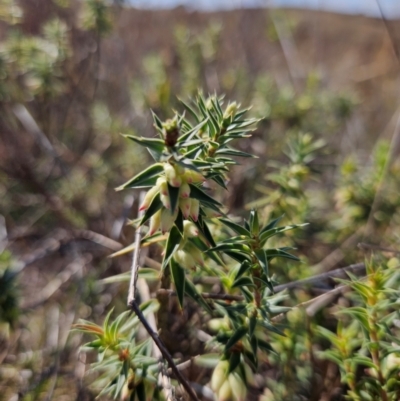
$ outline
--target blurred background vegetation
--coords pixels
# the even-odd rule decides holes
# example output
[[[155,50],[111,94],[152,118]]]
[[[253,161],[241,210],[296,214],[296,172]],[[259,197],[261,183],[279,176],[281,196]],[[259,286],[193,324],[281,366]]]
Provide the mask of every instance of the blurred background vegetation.
[[[217,194],[229,205],[229,213],[244,216],[251,207],[256,207],[265,219],[284,215],[285,223],[309,222],[307,229],[289,233],[290,245],[295,244],[303,263],[280,262],[275,277],[281,284],[364,260],[368,247],[356,247],[361,242],[399,250],[400,196],[399,162],[400,140],[399,89],[400,79],[400,28],[396,21],[302,10],[246,9],[210,13],[190,12],[183,8],[159,11],[140,10],[99,0],[1,0],[0,9],[0,400],[92,400],[95,396],[90,387],[91,378],[85,376],[86,357],[78,352],[82,335],[68,333],[78,318],[101,322],[113,304],[119,312],[125,309],[126,284],[103,285],[99,280],[129,270],[130,255],[110,259],[108,255],[133,242],[133,229],[125,223],[136,216],[137,193],[117,193],[113,190],[142,169],[150,160],[140,147],[127,143],[119,134],[154,135],[150,108],[164,119],[197,91],[221,94],[251,108],[252,116],[263,119],[250,141],[240,143],[241,150],[256,154],[259,158],[242,161],[231,176],[229,192]],[[342,389],[338,371],[315,358],[311,344],[317,344],[306,319],[292,314],[287,322],[292,327],[286,340],[276,339],[281,358],[273,357],[263,365],[270,389],[262,394],[254,390],[249,397],[271,400],[341,399]],[[303,302],[324,288],[294,289],[291,304]],[[319,314],[317,323],[334,327],[329,313]],[[204,372],[193,368],[188,374],[193,382],[204,379]],[[197,347],[189,345],[173,352],[189,357]],[[194,317],[179,317],[181,326]],[[149,253],[157,260],[157,249]],[[390,259],[396,253],[383,253]]]

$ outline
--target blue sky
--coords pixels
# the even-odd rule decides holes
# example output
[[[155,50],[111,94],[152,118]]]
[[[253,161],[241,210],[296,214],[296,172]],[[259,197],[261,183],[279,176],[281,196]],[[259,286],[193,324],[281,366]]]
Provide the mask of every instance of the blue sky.
[[[238,8],[245,7],[259,7],[267,5],[281,7],[287,7],[308,8],[354,14],[361,14],[375,16],[379,16],[379,9],[377,3],[379,1],[386,18],[393,18],[400,17],[400,0],[128,0],[128,2],[134,6],[142,8],[170,8],[179,5],[183,5],[189,8],[194,9],[209,10]]]

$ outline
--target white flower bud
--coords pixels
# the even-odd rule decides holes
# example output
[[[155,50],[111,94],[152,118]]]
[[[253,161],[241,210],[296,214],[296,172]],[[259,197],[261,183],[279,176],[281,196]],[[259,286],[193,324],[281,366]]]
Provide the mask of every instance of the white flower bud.
[[[229,361],[225,360],[221,361],[219,361],[213,372],[211,379],[211,388],[214,392],[218,393],[218,392],[225,381],[226,381],[229,368]]]
[[[149,233],[150,237],[152,235],[159,229],[161,221],[161,209],[160,209],[151,217],[150,222]]]
[[[185,245],[185,247],[184,248],[187,253],[189,253],[194,260],[196,264],[199,264],[200,266],[204,266],[204,261],[202,252],[194,245],[189,242]]]
[[[158,186],[153,186],[146,194],[142,203],[139,209],[139,211],[142,211],[147,209],[151,203],[151,202],[159,190]]]
[[[156,184],[159,188],[161,194],[167,196],[168,194],[168,187],[167,182],[165,177],[159,177],[157,180]]]
[[[188,183],[186,182],[182,182],[182,183],[179,190],[179,196],[182,198],[188,198],[190,194],[190,187]]]
[[[245,364],[244,365],[245,377],[247,385],[253,386],[255,385],[255,381],[254,374],[249,365]]]
[[[191,199],[189,198],[180,198],[179,201],[179,208],[180,208],[185,219],[188,219],[190,215]]]
[[[191,170],[187,169],[184,174],[183,177],[188,183],[198,183],[203,182],[206,180],[204,176],[200,173],[193,170]]]
[[[169,231],[172,227],[175,221],[177,216],[177,212],[174,212],[172,215],[170,210],[168,209],[163,208],[161,212],[161,230],[163,234],[164,234]]]
[[[237,401],[245,401],[247,392],[246,386],[239,374],[236,372],[232,372],[234,373],[229,374],[228,379],[234,400]]]
[[[161,194],[160,199],[163,205],[166,209],[171,209],[170,199],[168,195],[165,195]]]
[[[192,222],[188,220],[184,220],[183,222],[184,228],[184,236],[188,238],[190,238],[197,237],[199,233],[197,226]]]
[[[182,180],[180,176],[179,177],[175,169],[172,165],[168,163],[164,163],[164,170],[166,179],[169,184],[174,187],[180,187]]]
[[[190,217],[195,221],[199,220],[198,219],[200,203],[199,202],[197,199],[191,199],[190,213]]]
[[[184,167],[178,164],[175,164],[174,166],[175,170],[178,175],[184,175],[184,174],[186,170]]]
[[[217,397],[218,401],[232,401],[232,396],[233,394],[230,383],[227,379],[226,381],[224,381],[218,392],[218,393]]]
[[[175,252],[174,256],[173,256],[176,262],[182,267],[187,269],[191,269],[195,268],[196,263],[192,256],[187,252],[183,250],[179,250]]]

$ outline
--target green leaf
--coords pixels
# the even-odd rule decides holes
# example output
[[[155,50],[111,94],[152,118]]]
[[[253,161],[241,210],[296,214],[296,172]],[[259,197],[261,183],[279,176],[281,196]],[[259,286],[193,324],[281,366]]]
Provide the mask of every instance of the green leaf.
[[[241,263],[245,262],[246,261],[250,261],[250,256],[247,254],[235,251],[224,251],[225,254],[229,256],[233,259]]]
[[[180,209],[179,208],[177,217],[175,221],[175,224],[182,236],[183,236],[183,232],[184,228],[183,223],[183,215]]]
[[[159,194],[155,195],[148,208],[142,218],[139,225],[141,226],[142,225],[154,215],[163,205],[160,199],[160,194],[158,193]]]
[[[238,366],[240,364],[241,358],[241,354],[237,352],[232,352],[229,359],[229,368],[228,373],[232,373]]]
[[[251,264],[247,261],[244,261],[241,265],[235,276],[235,279],[237,279],[243,275],[245,273],[251,268]]]
[[[170,201],[171,210],[171,214],[173,214],[177,206],[179,199],[179,187],[175,187],[171,186],[168,182],[168,193]]]
[[[255,285],[251,278],[249,277],[241,277],[237,279],[234,282],[231,287],[233,288],[238,287],[247,286],[251,287],[255,287]]]
[[[193,198],[199,200],[200,202],[204,202],[216,205],[217,206],[222,206],[219,202],[214,199],[207,194],[198,187],[192,184],[189,184],[190,188],[190,198]]]
[[[163,126],[161,121],[157,115],[155,114],[153,110],[151,110],[152,115],[154,122],[154,123],[156,127],[157,128],[162,131],[163,130]]]
[[[143,381],[140,381],[136,386],[135,388],[136,394],[138,398],[138,401],[146,401],[146,395],[145,386]]]
[[[298,224],[279,227],[272,228],[263,232],[260,236],[260,241],[263,245],[270,238],[278,234],[282,233],[286,231],[293,230],[293,229],[307,225],[307,223],[303,223],[305,224]]]
[[[204,299],[198,292],[196,288],[192,282],[186,278],[185,289],[185,293],[191,298],[195,301],[207,311],[208,313],[212,314],[212,310],[208,304]]]
[[[130,135],[125,135],[123,136],[143,146],[158,153],[162,153],[163,150],[165,145],[163,140],[162,139],[154,138],[150,138],[138,137]]]
[[[350,358],[351,362],[358,364],[356,365],[361,365],[365,366],[378,370],[378,368],[372,361],[372,360],[364,356],[358,355],[360,356],[354,356]]]
[[[165,249],[164,260],[163,258],[162,268],[165,269],[168,263],[171,259],[174,253],[178,250],[182,237],[177,227],[174,225],[171,229],[168,238]]]
[[[275,333],[285,337],[285,334],[276,326],[272,325],[269,321],[265,320],[257,320],[258,325],[260,325],[265,328]]]
[[[260,232],[260,234],[263,234],[264,232],[269,230],[275,227],[284,216],[284,214],[279,217],[271,221],[265,226],[264,226]]]
[[[299,261],[301,260],[297,257],[281,249],[269,249],[265,251],[268,258],[268,260],[270,260],[276,257],[279,257],[297,261]]]
[[[179,101],[192,116],[198,124],[200,121],[200,120],[196,113],[191,106],[190,106],[185,102],[179,98],[178,99]]]
[[[184,298],[185,290],[185,272],[183,268],[176,262],[172,259],[171,259],[170,263],[171,271],[176,290],[177,295],[181,308],[183,307]]]
[[[257,158],[257,156],[241,151],[235,149],[233,148],[225,147],[221,149],[220,149],[215,152],[215,155],[224,156],[231,156],[242,157],[253,158]]]
[[[199,214],[197,222],[194,222],[199,229],[202,234],[206,240],[210,245],[211,246],[216,246],[216,244],[212,236],[211,232],[203,219],[204,218],[200,215]]]
[[[225,346],[225,352],[229,351],[229,349],[239,341],[248,331],[248,327],[244,326],[240,326],[232,335],[228,341]]]
[[[250,213],[250,217],[249,221],[250,225],[250,230],[253,235],[258,235],[259,233],[259,224],[258,213],[256,210],[252,210]]]
[[[240,235],[245,235],[243,236],[251,237],[251,235],[249,231],[245,228],[227,219],[222,218],[218,220],[220,221],[227,226],[233,230]]]
[[[159,175],[164,169],[162,163],[158,163],[153,165],[141,172],[131,179],[122,185],[115,189],[118,191],[128,188],[139,188],[148,187],[154,185]]]
[[[361,307],[348,307],[350,308],[342,309],[341,308],[340,313],[348,315],[352,317],[361,323],[362,327],[368,332],[370,332],[370,329],[368,315],[367,310]]]
[[[266,277],[269,277],[268,260],[266,251],[265,251],[262,249],[258,249],[254,251],[254,252],[261,266]]]

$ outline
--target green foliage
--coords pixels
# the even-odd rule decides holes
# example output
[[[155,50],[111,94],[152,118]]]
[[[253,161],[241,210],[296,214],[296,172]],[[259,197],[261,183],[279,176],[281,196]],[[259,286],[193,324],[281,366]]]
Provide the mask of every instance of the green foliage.
[[[351,400],[397,400],[400,393],[398,354],[399,350],[398,329],[395,322],[398,315],[399,306],[398,299],[398,283],[399,275],[396,269],[398,264],[398,260],[393,260],[390,267],[372,261],[367,263],[367,277],[363,280],[353,279],[340,281],[352,289],[352,297],[355,301],[355,305],[338,311],[339,322],[336,334],[322,327],[318,327],[318,332],[332,343],[332,349],[321,352],[321,356],[330,360],[339,366],[343,382],[347,384],[349,389],[345,398]],[[363,367],[363,374],[358,373]]]
[[[96,339],[84,345],[83,350],[89,351],[96,350],[98,357],[98,361],[92,364],[91,369],[102,373],[96,380],[94,386],[100,389],[99,396],[108,394],[115,399],[127,400],[142,399],[142,395],[151,388],[153,393],[157,378],[159,361],[152,356],[150,339],[137,343],[138,318],[131,316],[129,311],[122,313],[114,321],[110,323],[111,310],[106,317],[102,326],[83,320],[75,326],[75,330],[95,337]],[[157,303],[152,302],[140,306],[145,315],[155,312]]]

